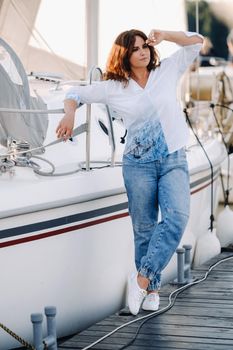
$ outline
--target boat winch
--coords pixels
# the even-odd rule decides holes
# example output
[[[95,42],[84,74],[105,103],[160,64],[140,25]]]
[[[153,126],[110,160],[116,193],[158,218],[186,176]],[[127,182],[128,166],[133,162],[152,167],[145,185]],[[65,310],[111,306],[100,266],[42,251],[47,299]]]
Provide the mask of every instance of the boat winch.
[[[14,167],[16,166],[27,167],[37,168],[39,167],[36,163],[31,160],[32,154],[30,150],[30,144],[27,142],[23,140],[17,140],[10,137],[9,137],[7,141],[7,153],[2,156],[2,158],[0,153],[0,174],[7,173],[7,172],[11,174],[12,175],[14,175]]]
[[[12,138],[8,138],[7,146],[10,160],[14,161],[15,165],[22,166],[28,166],[29,162],[29,160],[31,157],[30,147],[29,143],[23,140],[17,140]]]
[[[7,172],[11,174],[9,175],[14,175],[14,169],[15,163],[11,160],[4,158],[0,158],[0,175]]]

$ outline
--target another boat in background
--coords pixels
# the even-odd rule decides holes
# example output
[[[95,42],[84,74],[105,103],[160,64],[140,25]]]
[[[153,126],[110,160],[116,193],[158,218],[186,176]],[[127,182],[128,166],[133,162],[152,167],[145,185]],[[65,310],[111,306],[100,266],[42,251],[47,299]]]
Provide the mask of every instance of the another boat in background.
[[[215,60],[212,58],[213,65],[206,67],[196,67],[198,70],[191,70],[185,77],[183,87],[183,98],[187,94],[186,106],[190,106],[190,117],[192,120],[193,126],[202,137],[214,137],[219,139],[223,144],[225,148],[227,156],[221,166],[220,180],[221,178],[220,203],[224,204],[224,209],[219,213],[217,223],[217,233],[221,246],[225,248],[233,243],[233,235],[232,231],[233,217],[233,212],[230,207],[233,202],[233,195],[232,191],[233,185],[233,98],[233,65],[223,60]]]

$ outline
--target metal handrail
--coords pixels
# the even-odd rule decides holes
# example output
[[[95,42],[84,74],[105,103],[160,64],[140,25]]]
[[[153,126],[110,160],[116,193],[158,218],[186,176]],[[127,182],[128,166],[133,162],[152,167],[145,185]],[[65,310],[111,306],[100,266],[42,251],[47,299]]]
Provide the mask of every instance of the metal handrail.
[[[0,108],[0,112],[13,113],[31,114],[56,114],[63,113],[64,115],[64,109],[53,109],[49,110],[45,109],[42,110],[38,109],[20,109],[4,108]]]
[[[114,167],[115,163],[115,158],[116,146],[113,128],[113,126],[110,109],[109,109],[108,105],[106,105],[106,109],[108,117],[109,135],[109,140],[111,148],[111,167]],[[91,109],[91,104],[87,105],[86,117],[87,129],[86,134],[87,132],[86,141],[86,170],[89,171],[90,169],[90,129]],[[93,79],[93,75],[95,71],[99,71],[101,77],[101,79],[103,74],[101,69],[97,66],[93,66],[90,70],[88,74],[88,79],[90,84],[92,84]]]
[[[90,169],[90,128],[91,122],[90,124],[91,116],[91,106],[89,103],[86,108],[86,122],[87,126],[86,135],[86,170],[89,171]]]

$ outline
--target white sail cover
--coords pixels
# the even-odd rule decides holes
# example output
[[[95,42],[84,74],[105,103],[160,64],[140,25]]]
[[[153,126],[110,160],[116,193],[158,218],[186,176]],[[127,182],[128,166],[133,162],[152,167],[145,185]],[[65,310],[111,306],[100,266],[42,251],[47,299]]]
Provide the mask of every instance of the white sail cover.
[[[4,40],[0,38],[0,108],[23,109],[46,109],[46,104],[39,98],[30,96],[29,84],[27,76],[23,66],[17,55],[13,50]],[[12,138],[16,140],[25,141],[29,143],[32,148],[42,146],[46,135],[48,124],[48,118],[47,114],[21,113],[0,112],[0,143],[6,147],[8,138]]]

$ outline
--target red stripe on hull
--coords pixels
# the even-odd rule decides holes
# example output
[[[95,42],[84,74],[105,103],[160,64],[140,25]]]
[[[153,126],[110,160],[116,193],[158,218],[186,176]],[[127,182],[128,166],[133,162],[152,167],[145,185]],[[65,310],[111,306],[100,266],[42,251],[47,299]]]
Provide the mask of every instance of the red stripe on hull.
[[[29,242],[54,236],[81,229],[88,227],[89,227],[103,223],[114,220],[129,216],[128,212],[124,213],[123,213],[92,221],[67,227],[60,229],[39,234],[27,237],[16,239],[9,241],[0,243],[0,248],[2,248],[10,246]]]
[[[55,230],[31,236],[17,239],[13,239],[13,240],[0,243],[0,248],[2,248],[15,245],[29,242],[54,236],[81,229],[88,227],[89,227],[110,221],[129,216],[128,212],[124,213],[123,213],[99,219],[84,223]],[[207,187],[211,184],[211,181],[199,188],[190,192],[191,195],[196,193],[202,190]]]
[[[191,194],[191,195],[196,193],[200,191],[209,186],[212,182],[211,180],[210,182],[209,182],[203,186],[197,189],[190,192]],[[213,182],[214,182],[218,179],[216,177]]]

